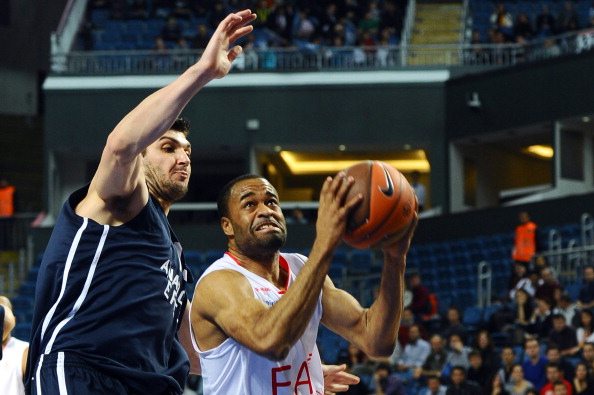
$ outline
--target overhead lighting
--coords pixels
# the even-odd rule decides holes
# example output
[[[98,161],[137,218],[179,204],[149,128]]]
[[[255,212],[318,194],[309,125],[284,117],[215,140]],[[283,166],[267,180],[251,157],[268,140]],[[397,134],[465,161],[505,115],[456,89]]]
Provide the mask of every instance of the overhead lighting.
[[[294,152],[288,151],[281,151],[280,155],[287,165],[292,174],[328,174],[337,172],[353,165],[361,161],[361,159],[337,160],[300,160],[298,155]],[[385,162],[388,163],[400,171],[405,172],[413,171],[426,172],[430,172],[430,165],[423,150],[415,150],[412,158],[402,159],[381,159]]]
[[[274,145],[274,150],[275,152],[279,152],[282,151],[282,147],[280,145],[276,145],[275,147]]]
[[[585,116],[583,117],[582,118],[582,122],[587,123],[591,121],[591,118],[589,116]]]
[[[340,144],[338,147],[338,150],[342,152],[346,151],[346,146],[344,144]]]
[[[554,155],[554,150],[551,146],[547,145],[533,145],[526,147],[524,150],[525,152],[538,157],[548,159],[552,158]]]

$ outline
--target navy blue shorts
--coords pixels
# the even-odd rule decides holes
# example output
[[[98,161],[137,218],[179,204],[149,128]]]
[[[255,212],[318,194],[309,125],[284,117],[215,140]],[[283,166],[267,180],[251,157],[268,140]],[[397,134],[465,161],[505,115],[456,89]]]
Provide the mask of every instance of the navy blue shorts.
[[[96,370],[72,354],[62,352],[58,352],[42,356],[33,373],[34,378],[31,382],[31,394],[36,395],[126,395],[131,394],[120,381],[104,374]]]

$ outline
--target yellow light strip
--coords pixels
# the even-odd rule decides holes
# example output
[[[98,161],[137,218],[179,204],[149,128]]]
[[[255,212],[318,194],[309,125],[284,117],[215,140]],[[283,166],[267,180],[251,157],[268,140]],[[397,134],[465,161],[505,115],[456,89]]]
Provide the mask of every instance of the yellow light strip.
[[[533,145],[525,148],[526,152],[539,157],[549,159],[553,157],[554,155],[554,150],[551,146],[547,145]]]
[[[309,161],[299,161],[294,153],[287,151],[281,151],[280,155],[287,165],[293,174],[322,174],[335,173],[353,165],[362,160],[345,160]],[[406,172],[410,171],[429,172],[430,168],[429,162],[425,158],[421,159],[404,159],[382,160],[391,165],[400,171]]]

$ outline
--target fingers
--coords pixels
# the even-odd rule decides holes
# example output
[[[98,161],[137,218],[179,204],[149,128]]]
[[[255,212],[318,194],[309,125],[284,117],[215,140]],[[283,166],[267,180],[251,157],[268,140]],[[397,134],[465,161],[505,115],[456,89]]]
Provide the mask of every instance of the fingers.
[[[340,365],[323,365],[323,372],[324,376],[337,373],[346,369],[346,364],[342,364]]]
[[[227,56],[229,61],[232,62],[242,53],[242,47],[238,45],[236,46],[235,46],[231,49],[228,52]]]
[[[336,383],[348,385],[353,385],[359,383],[360,379],[359,377],[349,373],[345,372],[338,372],[335,377],[334,383],[335,382]]]
[[[244,26],[234,31],[229,37],[229,42],[234,42],[240,38],[252,32],[253,30],[253,26],[251,25],[247,25],[249,26]]]

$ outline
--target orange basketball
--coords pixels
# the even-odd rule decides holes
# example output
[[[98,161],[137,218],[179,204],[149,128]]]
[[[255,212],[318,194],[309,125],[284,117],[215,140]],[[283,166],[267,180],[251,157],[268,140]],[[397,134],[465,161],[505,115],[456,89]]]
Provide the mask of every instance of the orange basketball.
[[[347,198],[348,199],[359,193],[363,194],[363,201],[350,214],[347,226],[347,232],[343,239],[350,246],[361,249],[369,248],[375,245],[385,237],[405,232],[411,223],[414,213],[417,209],[417,200],[413,189],[403,175],[396,169],[387,163],[379,161],[363,161],[344,170],[348,175],[353,176],[355,180]]]

